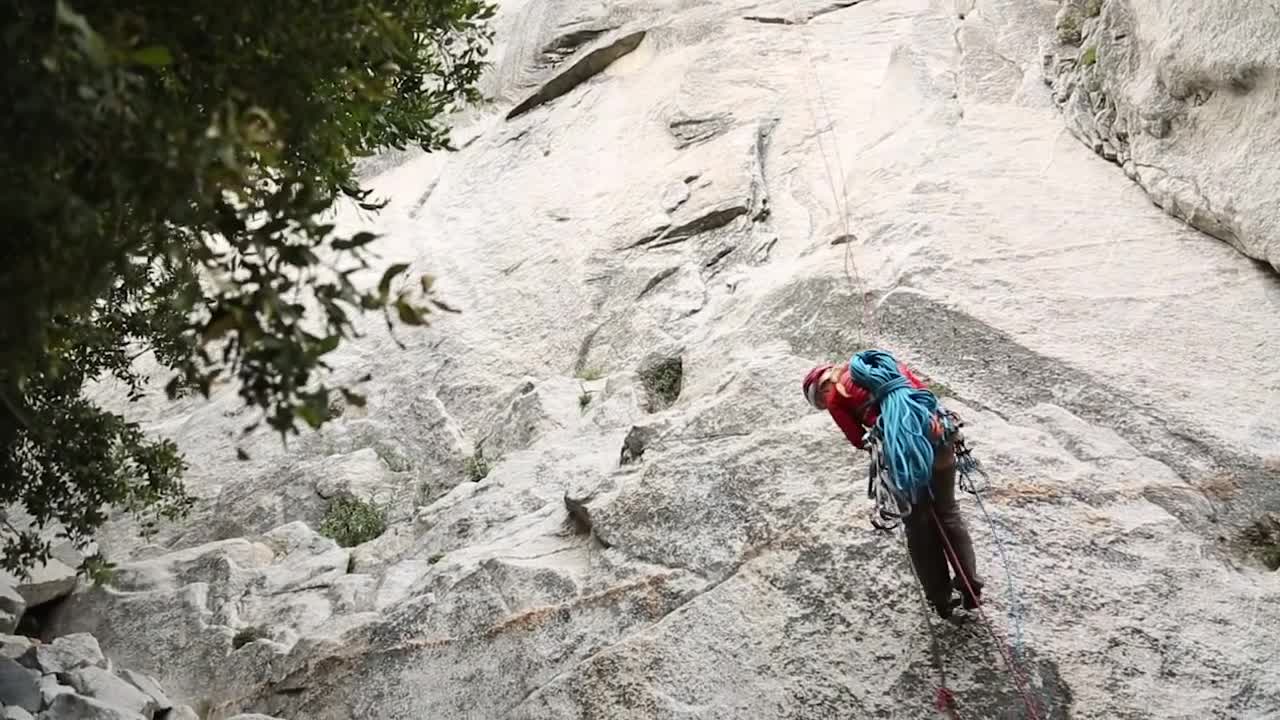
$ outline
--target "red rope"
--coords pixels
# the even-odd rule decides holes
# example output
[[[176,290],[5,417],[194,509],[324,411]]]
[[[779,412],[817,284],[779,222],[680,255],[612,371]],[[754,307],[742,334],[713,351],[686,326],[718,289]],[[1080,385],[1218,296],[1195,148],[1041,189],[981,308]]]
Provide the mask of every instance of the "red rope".
[[[938,688],[935,699],[935,705],[937,710],[941,712],[946,712],[949,716],[955,720],[961,720],[960,716],[955,704],[955,698],[952,692],[944,686]]]
[[[925,627],[929,635],[931,652],[939,675],[938,686],[935,696],[935,708],[940,712],[946,712],[952,720],[961,720],[960,714],[956,706],[954,694],[947,688],[947,677],[945,665],[940,649],[937,634],[934,630],[929,611],[923,585],[912,561],[909,558],[908,565],[916,579],[916,587],[919,594]],[[904,547],[910,557],[910,551],[904,527],[904,532],[902,536]]]
[[[963,569],[947,535],[933,507],[929,506],[929,512],[944,544],[948,560],[954,568],[957,574],[962,580],[971,597],[977,603],[976,608],[981,619],[1001,653],[1010,672],[1013,676],[1029,713],[1030,717],[1034,720],[1039,720],[1039,715],[1034,702],[1027,687],[1025,678],[1015,665],[1004,643],[999,640],[981,605],[969,579]]]

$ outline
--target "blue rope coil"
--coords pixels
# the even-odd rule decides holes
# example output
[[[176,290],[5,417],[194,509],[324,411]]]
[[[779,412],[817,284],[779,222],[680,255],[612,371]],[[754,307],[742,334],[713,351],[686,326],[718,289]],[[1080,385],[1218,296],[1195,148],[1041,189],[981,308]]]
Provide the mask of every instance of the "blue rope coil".
[[[849,364],[852,377],[857,384],[868,390],[879,407],[879,416],[875,426],[881,438],[885,461],[895,488],[914,503],[919,501],[924,490],[932,496],[931,482],[935,452],[930,429],[939,407],[937,398],[929,390],[912,388],[901,372],[897,360],[889,353],[878,350],[865,350],[854,355]]]

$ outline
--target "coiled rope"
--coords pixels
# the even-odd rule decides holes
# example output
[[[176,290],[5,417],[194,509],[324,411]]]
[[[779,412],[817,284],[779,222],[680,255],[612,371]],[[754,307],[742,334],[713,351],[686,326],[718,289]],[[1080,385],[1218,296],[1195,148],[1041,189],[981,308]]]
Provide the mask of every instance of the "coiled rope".
[[[901,372],[897,361],[891,354],[878,350],[865,350],[853,356],[849,365],[854,381],[871,393],[874,401],[879,407],[879,415],[875,426],[882,440],[884,457],[891,480],[897,490],[914,503],[919,501],[924,490],[932,494],[931,482],[935,451],[931,440],[937,420],[938,401],[931,391],[911,387]]]

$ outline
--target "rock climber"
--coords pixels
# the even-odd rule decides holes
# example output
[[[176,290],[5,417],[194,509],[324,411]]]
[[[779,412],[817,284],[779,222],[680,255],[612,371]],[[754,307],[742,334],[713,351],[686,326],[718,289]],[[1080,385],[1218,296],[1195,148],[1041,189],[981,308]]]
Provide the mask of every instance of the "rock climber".
[[[857,449],[868,449],[865,438],[868,429],[877,428],[893,486],[911,503],[911,511],[904,520],[909,554],[926,596],[940,617],[949,619],[956,604],[971,610],[979,605],[983,583],[977,575],[972,542],[956,501],[956,464],[955,443],[958,432],[940,411],[937,399],[907,366],[882,350],[867,350],[854,355],[847,365],[823,364],[813,368],[804,378],[803,391],[808,404],[819,410],[827,410],[848,439]],[[974,593],[970,594],[963,579],[957,574],[953,581],[947,558],[947,545],[937,531],[942,527],[959,566]],[[952,590],[960,591],[961,600],[953,599]]]

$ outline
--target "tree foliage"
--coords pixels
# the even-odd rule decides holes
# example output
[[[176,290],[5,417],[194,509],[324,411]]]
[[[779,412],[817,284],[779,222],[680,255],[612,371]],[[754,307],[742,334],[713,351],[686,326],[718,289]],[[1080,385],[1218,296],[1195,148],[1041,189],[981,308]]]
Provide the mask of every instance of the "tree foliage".
[[[386,268],[375,288],[359,288],[351,277],[372,266],[374,233],[342,234],[324,217],[341,200],[378,210],[355,176],[355,161],[388,148],[450,149],[446,117],[476,96],[494,7],[480,0],[230,0],[222,4],[184,0],[0,0],[1,95],[0,132],[7,140],[0,158],[0,208],[6,221],[0,253],[0,498],[19,504],[34,523],[24,527],[3,519],[3,567],[19,573],[46,558],[52,547],[37,531],[52,524],[82,547],[113,506],[137,513],[147,522],[184,513],[191,503],[180,482],[184,464],[173,442],[153,437],[85,397],[86,383],[110,375],[126,384],[133,400],[150,390],[134,362],[146,353],[173,372],[167,393],[209,392],[212,382],[229,378],[270,427],[283,435],[325,422],[330,392],[343,392],[350,403],[364,402],[353,390],[323,385],[324,357],[356,332],[352,320],[363,312],[381,312],[389,324],[423,325],[432,309],[451,310],[431,294],[431,277],[408,278],[406,263]]]

